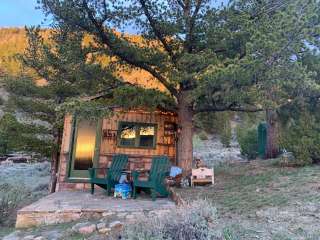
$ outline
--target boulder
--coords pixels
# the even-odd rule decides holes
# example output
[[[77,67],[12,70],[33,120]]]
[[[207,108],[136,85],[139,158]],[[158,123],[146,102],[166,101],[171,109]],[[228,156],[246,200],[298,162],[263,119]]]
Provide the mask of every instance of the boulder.
[[[121,230],[123,226],[123,223],[119,221],[114,221],[109,224],[109,228],[111,228],[113,230]]]
[[[8,157],[7,160],[8,161],[10,161],[14,163],[26,163],[30,161],[32,159],[28,156],[16,156],[12,157]]]
[[[10,234],[4,237],[2,240],[20,240],[21,238],[20,236],[19,238],[20,231],[17,231],[13,232]]]
[[[34,240],[35,238],[35,236],[33,235],[30,235],[26,236],[22,239],[25,240]]]
[[[6,160],[1,162],[0,161],[1,165],[8,166],[13,165],[13,162],[8,160],[7,158]]]
[[[97,224],[97,228],[98,230],[106,227],[106,223],[105,222],[101,222]]]
[[[101,234],[109,235],[111,232],[111,228],[105,227],[100,229],[97,231]]]
[[[96,231],[96,225],[92,223],[88,222],[84,222],[86,223],[79,223],[73,226],[72,229],[74,232],[78,232],[78,233],[86,235],[89,234],[94,233],[92,232]]]
[[[37,236],[39,237],[34,238],[34,240],[44,240],[47,239],[42,236]]]

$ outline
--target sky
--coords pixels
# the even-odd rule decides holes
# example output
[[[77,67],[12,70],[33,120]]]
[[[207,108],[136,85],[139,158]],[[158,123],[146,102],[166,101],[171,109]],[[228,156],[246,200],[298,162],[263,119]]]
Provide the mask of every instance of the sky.
[[[35,8],[37,5],[37,0],[0,0],[0,27],[24,27],[25,25],[29,26],[34,25],[41,25],[45,26],[45,24],[41,24],[45,18],[41,10],[36,10]]]
[[[34,8],[37,6],[37,0],[0,0],[0,27],[24,27],[25,25],[29,26],[36,25],[40,25],[43,27],[48,27],[49,23],[48,21],[44,21],[45,17],[41,11]],[[223,2],[225,3],[229,0],[216,0],[216,4],[219,5]]]

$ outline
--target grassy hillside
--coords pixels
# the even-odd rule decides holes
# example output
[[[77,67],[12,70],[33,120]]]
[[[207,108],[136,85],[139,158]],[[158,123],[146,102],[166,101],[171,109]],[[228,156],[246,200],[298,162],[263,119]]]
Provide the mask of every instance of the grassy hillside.
[[[22,65],[14,58],[18,54],[22,54],[27,45],[26,33],[25,29],[21,28],[0,28],[0,77],[1,73],[5,73],[15,76],[19,75],[22,70]],[[149,73],[143,71],[133,70],[134,71],[120,73],[127,81],[140,84],[147,88],[158,88],[162,90],[165,88],[155,80],[152,77]],[[141,41],[139,36],[132,36],[132,41],[137,42]],[[49,37],[49,31],[44,31],[45,38]],[[88,39],[85,40],[88,41]]]
[[[19,53],[23,53],[27,43],[26,41],[25,30],[21,28],[2,28],[4,29],[0,29],[0,71],[3,72],[15,75],[19,73],[21,69],[21,65],[18,61],[14,59],[14,56]]]

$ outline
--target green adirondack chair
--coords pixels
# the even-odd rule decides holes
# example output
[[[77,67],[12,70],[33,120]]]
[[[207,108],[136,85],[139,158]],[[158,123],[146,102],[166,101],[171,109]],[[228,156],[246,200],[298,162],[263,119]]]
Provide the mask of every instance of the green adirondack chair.
[[[90,168],[88,169],[90,178],[89,181],[91,184],[91,194],[94,194],[94,185],[97,185],[107,190],[107,193],[110,197],[111,193],[111,189],[118,183],[121,176],[122,172],[126,167],[128,162],[128,156],[123,154],[117,154],[112,157],[112,162],[110,168],[104,169],[105,171],[105,176],[103,177],[98,177],[97,175],[97,171],[102,168]]]
[[[157,194],[166,197],[169,195],[164,183],[165,177],[169,175],[170,167],[170,162],[167,156],[157,156],[152,158],[152,163],[147,180],[139,180],[139,174],[141,174],[137,171],[133,171],[132,175],[133,177],[133,198],[136,198],[138,188],[146,189],[151,191],[151,196],[153,201],[157,200],[156,199]]]

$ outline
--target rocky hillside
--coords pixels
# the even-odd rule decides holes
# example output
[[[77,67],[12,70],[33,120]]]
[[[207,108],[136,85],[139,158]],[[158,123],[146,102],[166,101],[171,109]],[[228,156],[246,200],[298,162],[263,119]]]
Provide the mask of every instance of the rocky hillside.
[[[211,167],[219,165],[225,162],[243,161],[246,160],[241,154],[239,145],[235,137],[233,139],[229,148],[224,147],[220,140],[219,136],[213,135],[209,135],[207,140],[202,140],[195,135],[194,142],[194,157],[199,158],[204,161],[207,166]]]

